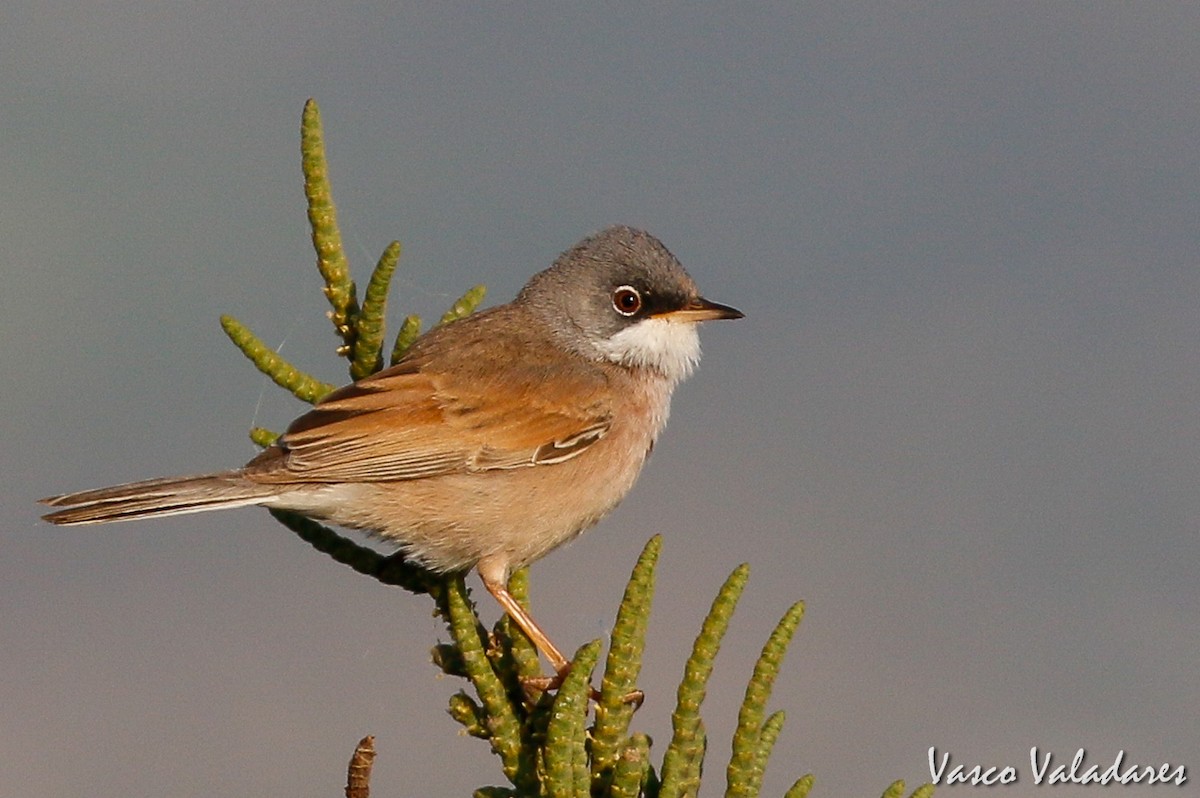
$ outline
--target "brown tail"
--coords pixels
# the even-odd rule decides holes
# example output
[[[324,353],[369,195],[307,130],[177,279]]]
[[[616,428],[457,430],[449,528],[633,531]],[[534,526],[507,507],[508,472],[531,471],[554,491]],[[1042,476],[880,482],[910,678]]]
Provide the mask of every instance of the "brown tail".
[[[201,512],[263,503],[276,493],[277,489],[247,481],[237,470],[207,475],[156,479],[45,498],[40,503],[64,508],[43,516],[44,520],[60,525],[85,525]]]

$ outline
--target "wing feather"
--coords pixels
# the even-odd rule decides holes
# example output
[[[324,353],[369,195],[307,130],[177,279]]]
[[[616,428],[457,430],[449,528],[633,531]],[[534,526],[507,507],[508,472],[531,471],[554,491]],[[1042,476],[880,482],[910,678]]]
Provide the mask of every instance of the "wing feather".
[[[420,357],[416,357],[332,393],[290,426],[278,442],[245,467],[246,477],[261,482],[320,482],[413,480],[460,472],[518,468],[554,464],[578,456],[606,435],[613,422],[604,372],[581,360],[567,365],[524,354],[517,361],[499,362],[481,357],[454,359],[464,366],[451,369],[439,366],[437,357]]]

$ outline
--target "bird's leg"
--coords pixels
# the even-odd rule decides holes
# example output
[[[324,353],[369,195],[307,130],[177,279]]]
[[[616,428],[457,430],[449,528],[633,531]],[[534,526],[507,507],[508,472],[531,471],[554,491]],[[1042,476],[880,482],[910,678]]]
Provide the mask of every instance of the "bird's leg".
[[[557,648],[525,608],[520,605],[507,589],[506,580],[497,577],[493,571],[480,568],[479,571],[483,585],[509,616],[534,644],[539,651],[546,656],[555,672],[553,676],[527,678],[521,680],[527,690],[542,691],[557,690],[570,671],[571,663]],[[635,708],[640,707],[645,697],[641,690],[635,690],[623,698],[625,703],[635,704]],[[591,693],[593,700],[599,700],[599,692],[593,688]]]
[[[556,690],[571,669],[571,663],[558,649],[529,613],[511,594],[503,579],[480,568],[479,575],[487,590],[515,623],[541,653],[545,655],[554,671],[554,676],[522,680],[536,690]]]

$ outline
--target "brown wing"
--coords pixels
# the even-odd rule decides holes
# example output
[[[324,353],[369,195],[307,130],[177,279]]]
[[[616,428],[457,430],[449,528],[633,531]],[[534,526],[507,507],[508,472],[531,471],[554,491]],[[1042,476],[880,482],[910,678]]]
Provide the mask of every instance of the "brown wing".
[[[247,466],[246,475],[255,481],[274,482],[310,481],[322,482],[411,480],[457,472],[515,468],[556,463],[578,455],[606,434],[612,422],[603,373],[583,363],[546,363],[523,355],[518,363],[475,357],[455,359],[466,364],[456,369],[439,368],[436,359],[415,358],[332,393],[309,412],[296,420],[277,444]],[[466,341],[464,355],[476,348]]]

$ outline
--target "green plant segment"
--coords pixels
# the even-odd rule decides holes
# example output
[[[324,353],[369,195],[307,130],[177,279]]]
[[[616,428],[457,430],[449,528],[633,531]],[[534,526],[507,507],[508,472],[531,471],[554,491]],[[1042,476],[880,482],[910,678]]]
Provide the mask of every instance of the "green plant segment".
[[[350,356],[357,334],[355,322],[359,314],[355,285],[350,277],[348,261],[345,255],[330,184],[319,108],[311,98],[305,105],[301,127],[301,153],[309,218],[318,269],[325,282],[324,292],[332,308],[330,318],[337,333],[344,342],[338,353]]]
[[[722,640],[749,575],[748,565],[741,565],[733,572],[721,588],[704,622],[685,666],[683,679],[677,691],[677,702],[672,717],[673,735],[663,761],[661,795],[665,798],[695,794],[699,785],[700,771],[707,746],[707,741],[700,714],[700,707],[707,693],[707,684]]]
[[[309,403],[315,403],[334,390],[335,386],[325,383],[298,369],[279,355],[236,319],[224,314],[220,320],[222,328],[230,339],[260,371],[268,376],[278,385],[293,394],[296,398]]]
[[[619,606],[596,692],[592,687],[594,670],[599,666],[603,645],[599,640],[582,645],[575,655],[570,672],[555,692],[535,691],[530,686],[542,673],[536,648],[505,615],[490,631],[481,624],[461,575],[436,576],[406,560],[402,553],[387,556],[359,545],[309,518],[273,509],[270,514],[319,551],[382,583],[432,596],[454,642],[433,648],[433,661],[444,673],[467,680],[473,695],[462,689],[449,699],[449,714],[473,737],[486,740],[498,758],[507,787],[480,787],[475,796],[558,796],[574,798],[672,798],[697,795],[708,745],[701,711],[720,646],[749,576],[748,565],[738,566],[721,587],[699,631],[678,688],[669,741],[658,769],[653,765],[651,738],[631,728],[641,696],[638,686],[662,540],[656,536],[645,544]],[[311,99],[304,108],[301,139],[305,187],[313,243],[338,339],[337,354],[348,359],[351,379],[360,380],[384,368],[386,298],[402,252],[398,241],[386,246],[369,280],[360,306],[343,247],[328,177],[319,110]],[[766,714],[772,688],[804,610],[799,602],[787,610],[764,645],[745,692],[726,773],[728,798],[759,796],[767,761],[784,725],[783,711]],[[257,368],[301,400],[314,403],[335,389],[284,360],[238,320],[223,315],[220,323],[229,337]],[[355,795],[366,796],[374,749],[365,737],[349,770]],[[388,360],[394,365],[421,335],[421,318],[411,314],[402,321]],[[466,291],[437,322],[444,325],[472,313],[485,297],[483,285]],[[522,605],[528,602],[528,573],[519,570],[510,580],[509,591]],[[805,775],[786,792],[787,798],[804,798],[813,786],[813,776]],[[279,435],[259,427],[249,433],[259,446],[271,446]],[[883,798],[903,798],[905,787],[899,780],[888,787]],[[912,798],[928,798],[934,788],[928,784],[912,792]]]
[[[799,602],[790,608],[774,629],[756,664],[739,713],[739,723],[733,740],[732,757],[727,769],[728,785],[727,795],[741,797],[758,795],[766,764],[784,721],[783,712],[779,711],[764,719],[767,704],[776,677],[787,649],[803,615],[804,605]]]
[[[634,569],[616,617],[596,708],[592,745],[592,786],[600,794],[617,779],[617,769],[624,757],[627,769],[634,762],[649,764],[647,757],[639,754],[634,759],[629,745],[640,751],[640,744],[628,736],[628,730],[636,705],[626,698],[635,693],[641,669],[641,656],[645,646],[645,636],[655,584],[654,575],[661,548],[661,538],[655,536],[645,547]],[[632,774],[625,774],[624,779],[632,778]]]
[[[383,252],[370,278],[362,306],[355,324],[355,333],[351,350],[350,376],[356,380],[377,372],[383,367],[382,352],[385,324],[386,302],[392,276],[399,262],[402,247],[398,241],[393,241]]]

